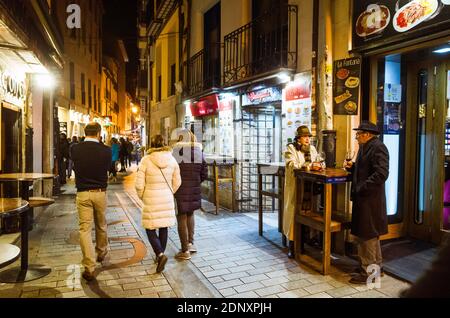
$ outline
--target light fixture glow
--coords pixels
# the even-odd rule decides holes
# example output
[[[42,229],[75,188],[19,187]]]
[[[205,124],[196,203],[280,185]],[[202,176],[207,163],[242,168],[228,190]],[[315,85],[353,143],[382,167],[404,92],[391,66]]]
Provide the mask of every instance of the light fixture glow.
[[[446,53],[450,52],[450,47],[445,47],[447,48],[443,48],[436,50],[434,50],[433,53],[443,54]]]
[[[132,108],[132,112],[133,114],[137,114],[139,110],[137,106],[133,106]]]
[[[36,74],[34,78],[36,84],[40,87],[44,89],[51,89],[55,87],[56,83],[55,78],[50,74]]]
[[[283,83],[289,82],[291,78],[289,74],[285,72],[282,72],[277,75],[277,76],[281,81]]]

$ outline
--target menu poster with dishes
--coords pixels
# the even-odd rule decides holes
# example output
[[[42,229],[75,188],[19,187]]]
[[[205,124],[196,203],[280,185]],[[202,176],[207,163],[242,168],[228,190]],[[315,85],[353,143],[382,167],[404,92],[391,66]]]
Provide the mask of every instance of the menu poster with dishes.
[[[436,32],[441,32],[450,28],[450,0],[386,0],[382,1],[366,0],[353,0],[353,49],[373,48],[395,42],[405,41]]]
[[[357,115],[358,111],[360,92],[361,57],[355,57],[346,59],[338,60],[334,62],[334,77],[333,100],[334,115]]]
[[[297,128],[303,125],[307,125],[311,131],[312,118],[311,105],[312,107],[311,92],[311,73],[307,72],[299,74],[295,81],[288,85],[283,91],[282,113],[283,123],[282,121],[283,133],[283,144],[286,145],[294,140]]]

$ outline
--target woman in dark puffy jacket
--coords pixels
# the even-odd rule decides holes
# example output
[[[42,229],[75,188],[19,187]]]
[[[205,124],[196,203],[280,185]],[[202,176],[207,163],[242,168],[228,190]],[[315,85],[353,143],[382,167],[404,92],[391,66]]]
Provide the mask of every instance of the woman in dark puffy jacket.
[[[191,254],[197,251],[194,245],[194,229],[195,225],[194,216],[194,211],[201,208],[201,183],[206,179],[207,173],[207,168],[203,154],[202,145],[196,142],[196,138],[194,134],[186,129],[184,129],[178,133],[179,135],[178,141],[173,147],[173,154],[179,165],[182,182],[181,186],[175,194],[178,209],[177,214],[178,232],[182,248],[180,252],[175,257],[179,259],[187,260],[191,258]]]

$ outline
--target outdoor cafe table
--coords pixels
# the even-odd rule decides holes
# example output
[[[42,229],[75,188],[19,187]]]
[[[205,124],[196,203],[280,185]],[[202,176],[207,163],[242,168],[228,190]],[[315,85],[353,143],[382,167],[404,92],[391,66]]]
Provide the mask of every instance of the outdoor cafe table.
[[[30,224],[31,209],[28,202],[30,198],[29,195],[29,188],[35,180],[53,179],[56,175],[41,173],[8,173],[6,174],[0,174],[0,183],[5,182],[19,182],[21,185],[21,199],[26,201],[27,208],[23,211],[20,212],[21,247],[21,264],[20,268],[12,268],[0,273],[0,282],[7,283],[13,283],[31,281],[46,276],[51,272],[51,268],[46,268],[42,266],[28,264],[28,232]],[[4,216],[15,215],[10,213],[5,214]]]
[[[342,223],[332,220],[332,185],[346,183],[351,181],[351,175],[345,169],[327,168],[322,171],[314,171],[296,170],[295,173],[298,189],[303,189],[302,182],[308,181],[313,183],[324,184],[324,203],[325,203],[323,215],[312,212],[307,214],[301,213],[303,194],[297,196],[294,233],[295,237],[295,249],[298,261],[300,261],[300,254],[304,253],[303,246],[304,243],[302,239],[301,228],[305,225],[320,231],[323,233],[322,258],[322,271],[323,275],[327,275],[330,269],[331,255],[331,233],[342,230]]]
[[[0,282],[5,283],[14,283],[31,281],[48,275],[51,271],[49,268],[45,268],[38,266],[28,265],[28,217],[27,213],[29,209],[29,203],[21,198],[0,198],[0,216],[16,215],[20,215],[21,231],[21,267],[16,267],[0,272]]]

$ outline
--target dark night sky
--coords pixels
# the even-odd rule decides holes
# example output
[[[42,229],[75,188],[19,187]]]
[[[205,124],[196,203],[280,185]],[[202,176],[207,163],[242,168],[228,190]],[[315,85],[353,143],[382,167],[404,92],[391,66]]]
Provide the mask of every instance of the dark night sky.
[[[124,41],[130,61],[127,66],[127,79],[136,78],[136,73],[138,65],[137,33],[137,28],[136,24],[137,18],[137,0],[103,0],[105,10],[105,14],[103,18],[103,31],[104,35],[110,34],[122,39]],[[130,93],[134,93],[134,89],[132,92],[128,84],[128,89]]]

